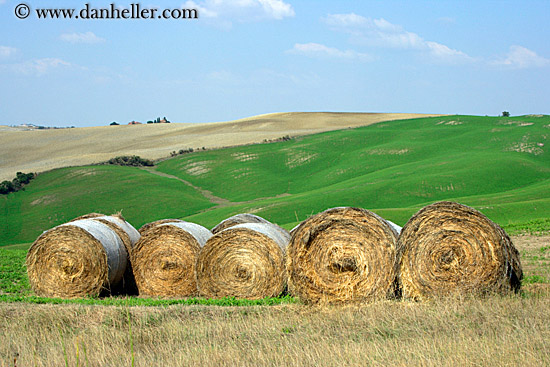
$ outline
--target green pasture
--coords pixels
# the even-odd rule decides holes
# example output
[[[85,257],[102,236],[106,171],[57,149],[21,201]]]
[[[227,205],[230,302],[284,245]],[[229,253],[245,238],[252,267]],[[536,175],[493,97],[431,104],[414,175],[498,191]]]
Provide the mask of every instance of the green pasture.
[[[92,212],[110,214],[120,211],[127,220],[136,227],[157,219],[179,218],[195,222],[211,228],[220,221],[236,213],[252,212],[289,229],[311,215],[335,206],[353,206],[367,208],[402,226],[421,207],[439,200],[452,200],[475,207],[505,228],[517,231],[531,229],[550,230],[550,160],[549,155],[550,116],[492,117],[466,116],[440,117],[395,121],[296,138],[285,142],[252,145],[184,154],[161,162],[150,171],[136,167],[94,166],[63,168],[40,174],[24,190],[0,197],[0,246],[32,242],[44,231],[80,215]],[[204,190],[210,191],[213,196],[206,195]]]

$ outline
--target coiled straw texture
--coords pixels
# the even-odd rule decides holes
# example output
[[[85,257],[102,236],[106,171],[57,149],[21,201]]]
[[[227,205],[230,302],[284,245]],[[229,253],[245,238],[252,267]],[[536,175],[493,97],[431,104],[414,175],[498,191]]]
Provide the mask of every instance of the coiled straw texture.
[[[347,207],[331,208],[309,218],[292,231],[292,237],[287,251],[286,268],[288,276],[288,285],[290,293],[297,296],[305,303],[327,303],[331,304],[364,302],[393,296],[396,273],[396,254],[397,232],[381,217],[365,209]]]
[[[135,279],[140,295],[167,297],[182,297],[193,296],[197,294],[197,289],[195,277],[195,270],[197,257],[201,248],[212,235],[209,230],[195,223],[179,221],[175,222],[167,222],[151,227],[146,231],[142,232],[142,236],[135,246],[131,257]]]
[[[426,206],[414,215],[404,226],[398,242],[398,255],[400,259],[399,281],[404,297],[420,300],[440,296],[471,293],[480,294],[495,292],[501,293],[519,289],[522,271],[518,252],[507,234],[498,226],[477,210],[458,203],[443,201]]]
[[[125,247],[117,233],[103,223],[89,219],[83,219],[57,226],[43,233],[31,246],[27,254],[26,262],[30,285],[39,296],[69,298],[91,296],[97,296],[101,293],[108,292],[120,282],[126,269],[128,255]]]
[[[212,233],[215,234],[222,231],[227,228],[234,226],[238,224],[251,223],[270,223],[269,221],[263,218],[253,214],[245,213],[240,213],[242,214],[237,214],[224,220],[217,225],[212,229]]]
[[[244,223],[229,227],[210,238],[200,253],[197,263],[197,282],[200,294],[205,297],[210,298],[235,297],[249,299],[258,299],[268,297],[276,297],[282,293],[286,283],[284,267],[284,251],[290,239],[289,232],[272,223]]]

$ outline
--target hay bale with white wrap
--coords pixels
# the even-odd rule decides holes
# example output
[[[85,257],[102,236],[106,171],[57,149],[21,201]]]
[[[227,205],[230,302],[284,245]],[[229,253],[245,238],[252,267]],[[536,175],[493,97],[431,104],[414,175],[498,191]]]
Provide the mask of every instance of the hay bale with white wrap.
[[[105,216],[105,215],[100,213],[92,212],[93,213],[88,213],[77,217],[69,221],[71,222],[84,219],[92,219],[98,217]]]
[[[397,233],[388,222],[374,213],[364,209],[348,207],[331,208],[309,218],[292,231],[292,238],[287,251],[286,268],[290,293],[297,296],[305,303],[354,303],[386,298],[393,295],[396,272],[396,255]]]
[[[199,255],[196,274],[200,295],[209,298],[235,297],[249,299],[256,299],[279,296],[285,288],[284,251],[290,239],[289,232],[272,223],[245,223],[232,226],[218,233],[209,239]]]
[[[152,228],[155,227],[160,224],[168,223],[181,222],[186,222],[180,219],[161,219],[159,220],[144,224],[142,227],[139,228],[140,235],[146,232]]]
[[[212,229],[212,233],[215,234],[223,230],[239,224],[250,223],[272,223],[267,220],[263,218],[253,214],[245,213],[240,213],[242,214],[237,214],[224,220],[217,225]]]
[[[193,296],[197,294],[197,289],[195,277],[195,270],[197,257],[201,248],[212,235],[210,231],[204,227],[194,223],[178,221],[162,223],[149,228],[142,236],[134,248],[131,256],[134,275],[140,295],[167,297],[182,297]]]
[[[496,292],[501,293],[519,289],[522,271],[518,252],[505,232],[497,225],[477,210],[458,203],[445,201],[428,205],[415,214],[404,226],[398,241],[398,255],[400,259],[399,281],[404,297],[421,300],[423,299],[454,294],[480,294]]]
[[[57,226],[43,233],[32,245],[27,253],[26,264],[30,283],[34,291],[40,296],[68,298],[96,296],[105,291],[109,291],[119,283],[122,278],[126,268],[128,255],[126,249],[119,236],[108,226],[103,223],[89,219],[84,219]]]
[[[104,223],[117,233],[122,240],[128,254],[128,262],[122,282],[120,284],[120,292],[132,295],[136,295],[138,292],[133,273],[133,271],[130,257],[135,245],[141,237],[140,233],[129,223],[124,218],[120,213],[118,214],[114,214],[110,216],[99,216],[93,217],[90,219]]]

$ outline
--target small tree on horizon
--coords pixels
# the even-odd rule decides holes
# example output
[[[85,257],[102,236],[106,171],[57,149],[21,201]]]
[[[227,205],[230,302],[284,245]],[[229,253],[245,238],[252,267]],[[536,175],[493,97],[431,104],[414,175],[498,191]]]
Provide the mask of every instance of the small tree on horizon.
[[[502,114],[503,117],[510,117],[510,112],[506,111],[503,111]]]

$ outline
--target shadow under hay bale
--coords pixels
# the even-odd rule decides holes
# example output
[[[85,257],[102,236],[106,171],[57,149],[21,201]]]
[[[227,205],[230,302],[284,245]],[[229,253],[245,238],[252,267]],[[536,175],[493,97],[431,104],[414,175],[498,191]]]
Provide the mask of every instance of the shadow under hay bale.
[[[131,254],[135,245],[141,237],[140,233],[129,223],[124,218],[121,214],[114,214],[110,216],[99,216],[91,217],[91,219],[101,222],[109,226],[112,230],[116,232],[121,239],[127,251],[128,255],[126,270],[122,280],[118,285],[118,286],[112,289],[113,293],[118,294],[137,295],[138,291],[134,276],[131,261]]]
[[[365,209],[347,207],[331,208],[309,218],[292,231],[292,237],[287,251],[286,268],[290,293],[297,296],[305,303],[354,303],[386,298],[393,295],[396,273],[396,254],[397,234],[394,228],[384,219]]]
[[[185,297],[197,295],[197,287],[195,277],[195,270],[197,258],[201,248],[212,235],[209,230],[195,223],[177,221],[175,222],[164,222],[151,227],[146,231],[142,232],[142,236],[134,247],[131,257],[134,275],[140,295],[167,297]]]
[[[248,299],[256,299],[279,296],[285,288],[284,251],[290,239],[289,232],[274,224],[269,223],[245,223],[234,225],[216,234],[209,239],[199,255],[196,273],[198,287],[200,295],[209,298],[234,297]]]
[[[469,294],[500,293],[519,290],[522,273],[519,254],[506,233],[497,225],[477,210],[458,203],[445,201],[428,205],[415,214],[404,226],[398,241],[399,281],[403,296],[419,300],[435,297],[456,294]]]
[[[228,218],[224,220],[217,225],[212,229],[212,233],[215,234],[233,226],[240,224],[249,223],[272,223],[267,220],[263,218],[253,214],[245,213],[241,213]]]
[[[32,245],[27,254],[26,263],[30,284],[36,295],[50,297],[71,298],[91,296],[97,296],[104,292],[108,292],[120,282],[126,269],[128,255],[126,249],[119,236],[106,224],[90,219],[84,219],[67,223],[53,228],[43,233]]]

